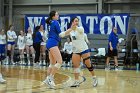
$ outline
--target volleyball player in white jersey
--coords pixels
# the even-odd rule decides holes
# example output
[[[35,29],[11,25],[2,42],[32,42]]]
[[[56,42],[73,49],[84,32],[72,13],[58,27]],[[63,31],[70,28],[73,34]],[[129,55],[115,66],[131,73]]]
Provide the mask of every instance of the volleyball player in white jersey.
[[[6,35],[4,33],[4,29],[1,29],[0,32],[0,60],[2,61],[5,57],[5,51],[6,47],[5,49],[6,41]],[[3,79],[1,68],[0,69],[0,83],[5,83],[7,81]]]
[[[25,64],[24,58],[24,54],[25,44],[25,38],[24,33],[21,29],[20,34],[18,37],[17,45],[20,53],[20,58],[21,64]]]
[[[74,71],[75,81],[73,85],[70,87],[78,87],[80,85],[79,78],[80,70],[79,65],[80,67],[81,56],[82,58],[84,63],[90,72],[92,76],[93,80],[93,85],[94,87],[97,86],[97,82],[98,83],[95,75],[93,70],[94,70],[92,63],[91,65],[90,56],[90,51],[86,42],[85,41],[84,28],[82,27],[78,27],[79,23],[79,19],[76,17],[72,19],[71,22],[72,26],[76,26],[74,30],[67,32],[69,31],[63,32],[59,35],[62,37],[63,37],[67,35],[71,35],[70,36],[72,40],[73,50],[72,60],[74,68]]]
[[[43,25],[41,25],[40,28],[40,32],[43,38],[43,41],[41,43],[41,52],[40,56],[41,54],[40,59],[40,65],[45,65],[46,65],[45,58],[46,60],[46,46],[47,34],[45,30],[44,32]],[[42,60],[43,60],[43,64],[42,64]]]
[[[17,37],[17,36],[14,30],[14,26],[12,24],[11,26],[10,24],[9,29],[7,32],[7,47],[8,45],[7,51],[7,55],[8,59],[7,57],[8,61],[6,62],[8,62],[10,58],[11,60],[11,64],[15,64],[13,62],[14,51],[15,45],[15,41]]]
[[[29,26],[28,31],[26,35],[26,51],[27,55],[28,65],[31,65],[30,58],[30,53],[32,56],[32,60],[34,64],[34,59],[35,57],[33,45],[32,32],[30,27]]]

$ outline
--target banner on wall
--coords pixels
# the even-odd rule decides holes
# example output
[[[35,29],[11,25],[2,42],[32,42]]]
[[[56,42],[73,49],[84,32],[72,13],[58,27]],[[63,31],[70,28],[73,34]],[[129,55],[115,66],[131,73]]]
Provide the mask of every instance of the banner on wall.
[[[62,31],[65,31],[67,28],[67,24],[70,22],[71,18],[77,16],[79,19],[79,25],[84,27],[85,33],[92,34],[110,34],[110,31],[111,33],[113,27],[117,27],[118,31],[118,34],[122,34],[126,35],[128,28],[129,18],[129,14],[69,14],[65,15],[60,15],[60,17],[58,21],[59,21],[61,28]],[[37,15],[30,14],[26,15],[25,16],[25,31],[27,31],[28,27],[31,27],[32,32],[33,31],[35,27],[39,25],[43,25],[46,32],[47,30],[47,23],[46,25],[45,21],[48,17],[48,15],[39,15],[41,14]]]

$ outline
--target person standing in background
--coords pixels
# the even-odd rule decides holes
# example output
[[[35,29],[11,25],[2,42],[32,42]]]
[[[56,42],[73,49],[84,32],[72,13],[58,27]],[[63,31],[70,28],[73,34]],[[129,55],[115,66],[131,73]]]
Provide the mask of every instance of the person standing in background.
[[[10,60],[11,62],[11,64],[15,64],[13,61],[14,52],[15,46],[15,41],[17,38],[17,36],[14,30],[14,26],[12,24],[11,26],[10,24],[9,29],[7,32],[7,64],[8,64]]]
[[[30,57],[30,53],[32,56],[32,61],[34,65],[35,56],[34,52],[33,43],[32,32],[30,27],[28,27],[28,31],[26,35],[26,51],[27,55],[28,65],[31,65]]]
[[[17,45],[19,50],[20,56],[20,64],[25,65],[24,56],[25,42],[25,38],[24,33],[21,29],[20,34],[18,37]]]
[[[41,43],[43,40],[41,33],[39,32],[40,26],[36,26],[34,31],[33,34],[33,46],[35,51],[35,55],[34,66],[36,67],[40,66],[39,65],[40,51]]]
[[[106,62],[105,70],[110,70],[109,62],[111,57],[114,57],[115,65],[115,71],[118,71],[118,59],[117,61],[118,53],[118,49],[119,45],[117,32],[117,28],[115,27],[113,27],[113,29],[109,36],[109,38],[108,43],[109,41],[108,46],[108,52]]]
[[[46,60],[45,62],[46,56],[46,48],[47,34],[45,30],[44,32],[43,25],[41,25],[40,30],[39,30],[42,36],[43,40],[41,43],[41,51],[40,49],[41,53],[40,56],[41,54],[40,59],[40,65],[46,65]],[[42,62],[43,59],[43,64]]]

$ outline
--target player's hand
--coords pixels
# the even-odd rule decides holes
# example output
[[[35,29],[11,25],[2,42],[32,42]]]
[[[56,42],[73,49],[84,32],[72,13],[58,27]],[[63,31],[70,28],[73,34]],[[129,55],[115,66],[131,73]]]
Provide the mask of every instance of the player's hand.
[[[110,50],[113,51],[113,47],[110,47]]]

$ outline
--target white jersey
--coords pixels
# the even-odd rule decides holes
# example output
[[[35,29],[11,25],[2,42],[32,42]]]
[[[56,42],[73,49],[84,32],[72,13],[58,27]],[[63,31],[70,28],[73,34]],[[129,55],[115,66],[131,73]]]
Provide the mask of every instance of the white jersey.
[[[8,40],[6,41],[10,42],[14,42],[17,37],[16,33],[14,32],[16,31],[12,31],[8,30],[7,32],[7,36]]]
[[[25,47],[25,37],[20,35],[19,34],[17,44],[19,49],[24,49]]]
[[[43,42],[42,40],[41,45],[46,45],[47,35],[46,31],[42,32],[41,30],[40,32],[43,38]]]
[[[0,35],[0,44],[6,44],[6,35]]]
[[[26,38],[26,45],[30,45],[28,46],[33,45],[32,33],[31,35],[31,33],[27,33]]]
[[[73,49],[73,53],[80,53],[88,49],[88,46],[85,40],[85,36],[84,29],[83,27],[77,27],[75,31],[71,31],[70,34],[70,36],[72,40]]]

